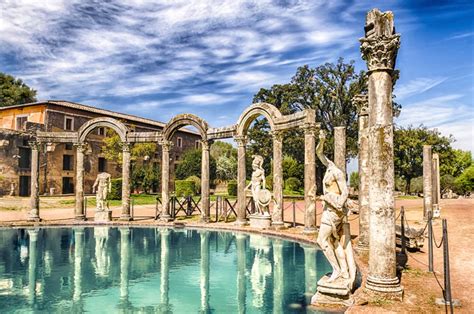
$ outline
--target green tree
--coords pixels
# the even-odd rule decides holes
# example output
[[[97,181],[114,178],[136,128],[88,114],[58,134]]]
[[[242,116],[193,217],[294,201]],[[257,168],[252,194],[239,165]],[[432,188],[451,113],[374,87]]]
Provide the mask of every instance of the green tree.
[[[175,172],[176,178],[180,180],[183,180],[190,176],[196,176],[201,178],[201,167],[202,153],[201,149],[196,149],[192,150],[189,150],[183,154],[183,157],[181,161],[178,165]],[[211,155],[210,160],[210,180],[214,180],[216,173],[216,162],[215,160]]]
[[[0,107],[10,106],[15,105],[27,103],[36,101],[36,91],[32,89],[27,85],[20,79],[15,79],[13,76],[0,72]]]
[[[436,130],[431,130],[421,124],[419,127],[408,126],[407,128],[399,127],[395,129],[394,136],[394,158],[395,174],[404,179],[406,183],[405,187],[408,194],[411,190],[411,179],[422,176],[423,172],[423,145],[432,145],[432,151],[439,154],[440,160],[440,172],[442,176],[450,166],[449,164],[453,157],[453,151],[451,144],[454,140],[453,136],[446,137]]]
[[[467,169],[466,168],[460,176],[455,179],[454,184],[456,189],[456,193],[459,194],[463,195],[470,192],[474,191],[474,165],[470,165]]]
[[[285,155],[282,161],[283,175],[284,180],[291,178],[291,177],[296,178],[303,182],[304,179],[304,164],[298,163],[298,161],[292,157],[287,155]]]
[[[217,141],[212,144],[210,151],[211,158],[213,158],[216,162],[216,179],[222,181],[226,181],[236,179],[237,173],[237,151],[231,144],[220,141]]]
[[[440,171],[444,174],[448,174],[454,177],[458,177],[466,169],[472,164],[472,155],[470,151],[465,151],[458,149],[452,149],[451,154],[443,156],[447,160],[441,161],[440,159]]]
[[[351,187],[358,191],[359,189],[359,173],[357,171],[350,173],[350,187]]]

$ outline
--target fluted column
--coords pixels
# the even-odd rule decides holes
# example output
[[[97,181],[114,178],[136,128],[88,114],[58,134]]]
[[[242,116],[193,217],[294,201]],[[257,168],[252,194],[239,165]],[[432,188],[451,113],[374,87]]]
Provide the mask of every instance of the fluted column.
[[[74,248],[74,274],[73,297],[73,301],[76,302],[80,301],[82,292],[82,263],[84,251],[83,249],[84,247],[84,227],[76,227],[73,229],[74,233],[74,239],[75,243]]]
[[[201,264],[200,280],[201,302],[201,313],[208,313],[210,309],[209,300],[209,276],[210,268],[209,257],[210,253],[209,240],[209,231],[200,231],[201,247]]]
[[[284,226],[283,219],[283,170],[282,166],[283,152],[283,132],[279,131],[274,131],[276,132],[272,132],[273,142],[273,196],[275,201],[272,214],[272,226],[277,228],[281,228]]]
[[[30,198],[30,210],[28,214],[27,221],[40,221],[39,212],[39,157],[40,143],[33,141],[29,143],[31,150],[31,178],[30,187],[31,191]]]
[[[209,158],[210,151],[210,147],[212,142],[204,140],[201,143],[202,152],[201,175],[201,207],[202,205],[201,222],[208,223],[210,218],[210,156]]]
[[[75,209],[75,219],[81,221],[86,219],[84,209],[84,156],[87,145],[86,143],[75,143],[76,151],[76,178]]]
[[[238,313],[246,313],[246,248],[246,240],[247,236],[238,232],[235,236],[236,238],[236,243],[237,265],[237,299]]]
[[[246,183],[246,146],[247,138],[244,136],[235,136],[234,139],[238,145],[238,163],[237,186],[238,201],[237,204],[237,216],[236,225],[243,225],[247,224],[246,215],[246,193],[245,189]]]
[[[130,306],[129,301],[129,284],[130,262],[130,237],[131,231],[129,227],[119,227],[120,237],[120,293],[119,308],[127,312]]]
[[[423,145],[423,209],[424,207],[423,216],[426,221],[428,218],[428,212],[432,211],[433,207],[433,200],[432,193],[433,195],[432,175],[433,171],[432,166],[432,149],[431,145]]]
[[[131,160],[130,143],[122,143],[122,210],[120,220],[130,221],[132,218],[130,215],[130,164]]]
[[[437,153],[433,153],[432,156],[432,182],[433,190],[432,194],[433,200],[433,204],[434,210],[439,208],[441,196],[440,193],[440,182],[439,161],[439,156]]]
[[[315,143],[315,139],[317,128],[316,124],[308,124],[308,123],[303,126],[305,137],[305,150],[304,157],[305,155],[304,174],[304,191],[305,205],[304,222],[305,224],[304,233],[311,233],[316,232],[316,176]]]
[[[37,247],[38,233],[38,229],[29,229],[27,230],[29,237],[29,242],[28,253],[29,257],[28,262],[28,302],[33,307],[36,302],[36,292],[37,270]]]
[[[169,305],[169,255],[170,229],[162,229],[161,232],[161,250],[160,273],[160,307],[163,312],[167,312]]]
[[[170,160],[169,153],[172,146],[172,142],[166,140],[162,142],[162,198],[162,212],[160,216],[161,221],[167,222],[173,220],[170,214],[169,197],[169,192]]]
[[[338,127],[334,127],[334,163],[344,174],[346,177],[346,127],[344,126],[336,126]]]
[[[370,166],[369,185],[370,231],[369,258],[369,272],[366,283],[366,288],[373,291],[400,297],[402,292],[399,280],[396,274],[394,190],[393,122],[392,95],[395,74],[394,69],[396,57],[400,43],[400,36],[395,31],[392,12],[381,12],[377,9],[373,9],[367,14],[365,31],[366,35],[361,41],[362,58],[367,61],[368,70],[369,120],[369,162]]]
[[[369,147],[368,143],[369,129],[368,96],[360,94],[355,96],[352,100],[355,104],[358,110],[358,163],[359,185],[358,197],[359,203],[359,233],[357,250],[362,251],[369,251],[369,194],[368,184],[369,174]]]

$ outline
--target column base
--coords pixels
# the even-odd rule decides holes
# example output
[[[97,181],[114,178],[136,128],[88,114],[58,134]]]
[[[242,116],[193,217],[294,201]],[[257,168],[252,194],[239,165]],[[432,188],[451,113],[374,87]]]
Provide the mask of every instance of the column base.
[[[391,299],[399,300],[401,301],[403,297],[403,288],[400,284],[398,277],[390,278],[389,279],[383,278],[378,278],[368,275],[365,287],[370,293],[375,293],[380,295],[384,297],[387,297]]]
[[[238,219],[233,223],[237,226],[242,227],[248,225],[248,221],[246,219],[244,220],[240,220]]]
[[[208,216],[201,216],[200,219],[200,223],[206,223],[206,224],[210,222],[210,217]]]
[[[369,245],[364,243],[360,243],[360,242],[355,246],[355,250],[359,253],[364,253],[369,252]]]
[[[303,231],[304,234],[314,234],[318,232],[318,229],[315,227],[305,227]]]
[[[161,216],[157,219],[159,222],[163,222],[165,223],[170,222],[174,220],[170,215],[159,215]]]
[[[279,222],[272,221],[271,225],[272,229],[280,230],[282,229],[286,229],[286,228],[283,222],[281,221],[277,221]]]
[[[73,218],[77,221],[85,221],[86,219],[85,215],[77,215]]]
[[[41,218],[37,215],[28,215],[27,220],[27,222],[40,222],[41,220]]]
[[[131,221],[134,219],[129,215],[121,215],[119,219],[121,221]]]

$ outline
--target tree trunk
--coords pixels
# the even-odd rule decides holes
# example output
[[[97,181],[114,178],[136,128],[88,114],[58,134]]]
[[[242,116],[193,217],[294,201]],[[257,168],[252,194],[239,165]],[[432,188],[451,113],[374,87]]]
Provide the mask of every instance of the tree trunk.
[[[406,178],[406,186],[405,191],[406,195],[410,195],[410,188],[411,182],[411,178]]]

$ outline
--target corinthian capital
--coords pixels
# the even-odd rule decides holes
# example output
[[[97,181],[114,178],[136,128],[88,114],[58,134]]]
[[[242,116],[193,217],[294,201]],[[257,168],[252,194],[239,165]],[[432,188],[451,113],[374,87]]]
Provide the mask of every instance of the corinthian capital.
[[[161,144],[162,146],[162,150],[164,151],[168,151],[168,153],[173,145],[173,141],[163,140]]]
[[[271,134],[273,138],[274,141],[278,141],[282,142],[283,141],[284,133],[283,131],[272,131]]]
[[[352,98],[352,102],[357,109],[359,117],[360,116],[364,116],[369,114],[368,99],[368,95],[366,94],[357,94]]]
[[[361,45],[360,47],[362,55],[362,59],[366,60],[369,71],[392,71],[395,67],[397,53],[400,46],[400,35],[395,33],[395,29],[393,23],[393,14],[391,11],[381,12],[377,9],[369,11],[366,18],[365,33],[365,37],[360,39]]]

